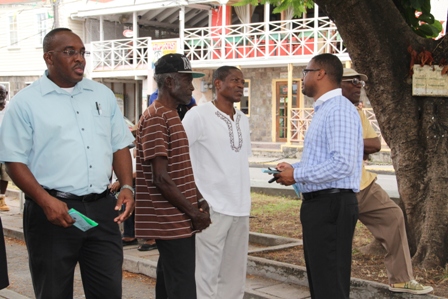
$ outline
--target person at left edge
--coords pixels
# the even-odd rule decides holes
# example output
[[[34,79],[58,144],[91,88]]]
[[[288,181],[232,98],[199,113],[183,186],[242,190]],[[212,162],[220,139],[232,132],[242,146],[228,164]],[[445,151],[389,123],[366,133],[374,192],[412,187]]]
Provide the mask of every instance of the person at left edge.
[[[122,298],[122,271],[123,253],[119,224],[129,217],[134,208],[131,158],[127,146],[134,140],[117,105],[114,94],[107,87],[83,77],[87,53],[80,37],[67,28],[56,28],[46,35],[43,42],[44,58],[47,68],[42,77],[14,97],[4,117],[0,133],[0,161],[5,162],[11,180],[26,193],[24,209],[24,234],[29,256],[29,264],[36,299],[64,299],[73,298],[73,281],[75,265],[79,262],[84,290],[86,298],[117,299]],[[68,214],[69,208],[74,208],[100,224],[84,233],[73,225],[74,221]],[[111,164],[122,185],[118,200],[110,195],[107,188],[111,174]],[[123,204],[127,205],[125,211],[118,216],[118,211]]]

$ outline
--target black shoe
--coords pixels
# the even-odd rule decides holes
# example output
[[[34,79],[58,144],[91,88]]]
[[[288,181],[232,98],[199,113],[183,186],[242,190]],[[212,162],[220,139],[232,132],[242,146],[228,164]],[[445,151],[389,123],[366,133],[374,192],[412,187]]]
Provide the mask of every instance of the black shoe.
[[[157,245],[155,243],[153,244],[149,244],[145,243],[138,246],[138,248],[139,251],[148,251],[152,250],[157,249]]]
[[[122,242],[123,246],[137,245],[138,244],[138,240],[136,239],[131,240],[127,241],[122,239]]]

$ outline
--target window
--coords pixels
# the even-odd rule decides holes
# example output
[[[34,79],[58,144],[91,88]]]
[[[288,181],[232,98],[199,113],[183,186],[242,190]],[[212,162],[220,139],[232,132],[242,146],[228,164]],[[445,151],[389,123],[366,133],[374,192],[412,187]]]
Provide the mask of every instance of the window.
[[[250,114],[250,80],[246,79],[245,80],[243,96],[240,102],[234,104],[235,108],[239,109],[240,110],[245,114],[249,116]]]
[[[9,16],[9,46],[18,46],[18,39],[17,16],[15,15],[11,15],[13,16]]]
[[[37,34],[38,44],[41,45],[42,45],[44,37],[48,32],[48,28],[47,23],[48,17],[46,13],[39,13],[36,15],[37,29]]]

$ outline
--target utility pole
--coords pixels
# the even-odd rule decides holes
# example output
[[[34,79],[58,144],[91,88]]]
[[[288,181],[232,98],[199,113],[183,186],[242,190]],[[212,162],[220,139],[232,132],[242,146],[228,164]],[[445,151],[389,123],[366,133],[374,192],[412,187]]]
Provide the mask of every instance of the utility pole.
[[[52,2],[53,12],[54,18],[54,22],[53,27],[56,28],[60,27],[59,16],[59,1],[61,0],[51,0]]]

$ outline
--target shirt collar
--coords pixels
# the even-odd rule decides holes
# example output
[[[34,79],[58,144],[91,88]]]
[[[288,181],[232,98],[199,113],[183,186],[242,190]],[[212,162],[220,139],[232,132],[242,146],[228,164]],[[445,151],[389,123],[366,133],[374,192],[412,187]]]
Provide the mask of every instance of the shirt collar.
[[[67,94],[67,92],[61,88],[48,78],[48,70],[45,70],[44,74],[41,78],[42,93],[43,95],[48,94],[52,92],[57,92],[55,93],[63,94],[61,93]],[[74,87],[72,94],[74,95],[81,92],[81,91],[85,89],[88,90],[92,90],[92,88],[89,83],[88,81],[83,78],[82,81],[78,82]]]
[[[319,108],[322,104],[331,98],[338,96],[342,96],[342,90],[341,88],[337,88],[327,92],[318,98],[313,105],[315,110]]]

